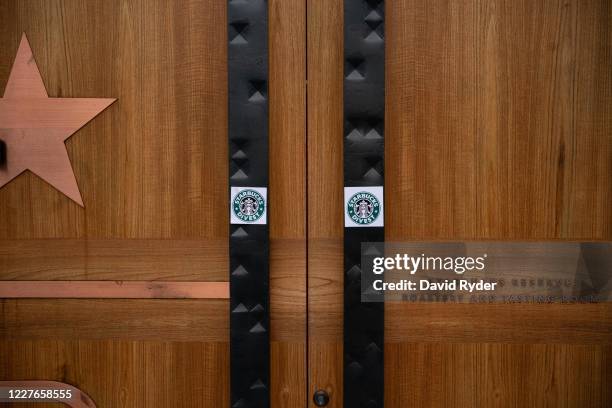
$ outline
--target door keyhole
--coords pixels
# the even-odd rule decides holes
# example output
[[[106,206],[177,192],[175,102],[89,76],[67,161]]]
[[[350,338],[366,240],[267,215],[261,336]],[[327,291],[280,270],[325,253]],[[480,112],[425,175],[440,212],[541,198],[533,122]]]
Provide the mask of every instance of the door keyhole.
[[[327,406],[329,402],[330,399],[328,393],[324,390],[318,390],[314,393],[313,398],[313,400],[316,406],[321,407]]]

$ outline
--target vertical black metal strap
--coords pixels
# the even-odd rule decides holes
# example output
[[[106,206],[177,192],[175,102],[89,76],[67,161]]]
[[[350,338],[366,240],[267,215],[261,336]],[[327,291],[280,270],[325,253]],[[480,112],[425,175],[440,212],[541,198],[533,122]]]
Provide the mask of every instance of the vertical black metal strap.
[[[231,219],[229,244],[230,250],[230,329],[231,408],[269,408],[270,355],[269,348],[269,231],[267,223],[268,151],[268,5],[266,0],[228,0],[228,54],[230,189],[230,213]]]
[[[361,243],[385,241],[383,222],[372,222],[371,218],[377,215],[371,196],[367,195],[351,202],[350,198],[357,191],[382,195],[382,188],[384,184],[384,139],[385,79],[384,0],[344,0],[344,39],[345,55],[344,100],[344,165],[345,209],[344,251],[345,255],[344,314],[344,408],[372,407],[382,407],[384,402],[384,361],[383,357],[384,303],[361,303]],[[359,225],[350,221],[351,216],[364,224]],[[379,196],[381,207],[379,215],[382,219],[382,197]],[[364,204],[362,212],[358,204]]]

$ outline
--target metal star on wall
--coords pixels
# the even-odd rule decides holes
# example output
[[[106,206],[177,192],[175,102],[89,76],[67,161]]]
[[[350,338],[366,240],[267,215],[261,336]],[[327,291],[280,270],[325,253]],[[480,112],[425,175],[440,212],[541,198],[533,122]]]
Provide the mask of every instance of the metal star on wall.
[[[3,96],[0,100],[0,139],[5,145],[3,161],[0,165],[0,189],[28,169],[81,206],[83,202],[65,145],[67,139],[109,106],[117,99],[106,98],[50,98],[47,93],[27,39],[24,33]]]

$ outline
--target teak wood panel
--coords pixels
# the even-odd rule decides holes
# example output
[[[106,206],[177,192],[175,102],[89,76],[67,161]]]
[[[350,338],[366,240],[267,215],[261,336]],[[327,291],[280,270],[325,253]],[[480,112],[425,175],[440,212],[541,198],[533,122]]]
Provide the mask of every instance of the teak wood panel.
[[[0,230],[0,279],[23,280],[176,280],[226,281],[228,263],[226,2],[209,0],[169,1],[90,1],[66,0],[25,2],[13,0],[0,3],[0,37],[5,45],[0,51],[0,89],[4,86],[22,32],[26,31],[50,97],[112,95],[118,103],[67,141],[67,147],[85,202],[84,211],[33,175],[24,174],[0,192]],[[229,393],[228,306],[224,300],[22,300],[2,300],[1,348],[3,378],[61,379],[80,385],[101,406],[227,406]],[[304,405],[306,376],[305,267],[305,136],[305,2],[273,0],[269,2],[270,32],[270,165],[271,303],[272,407],[287,407]]]
[[[612,54],[612,9],[606,0],[570,1],[463,1],[386,0],[387,115],[386,122],[386,240],[537,239],[612,240]],[[386,308],[385,386],[387,407],[495,407],[526,406],[596,407],[611,405],[610,357],[612,309],[609,305],[456,305],[389,303]],[[309,304],[309,392],[325,387],[331,394],[330,407],[342,407],[342,77],[342,1],[308,0]]]
[[[229,346],[227,342],[148,342],[97,340],[73,340],[68,341],[36,340],[0,343],[0,357],[5,364],[0,366],[1,377],[14,376],[22,378],[57,378],[61,381],[72,384],[78,383],[80,389],[94,390],[89,394],[98,407],[133,407],[137,408],[160,407],[220,407],[229,405],[229,393],[220,392],[228,388],[226,375],[220,375],[219,369],[228,366]],[[13,404],[17,407],[33,408],[59,405],[35,404]]]
[[[227,240],[179,239],[80,239],[22,239],[0,240],[0,261],[1,279],[6,280],[136,280],[227,281]]]
[[[222,2],[197,0],[178,3],[165,1],[40,1],[4,1],[1,10],[3,47],[0,53],[3,88],[22,33],[26,32],[49,95],[55,97],[85,97],[99,95],[113,95],[117,102],[66,142],[67,148],[85,202],[86,212],[79,209],[32,174],[23,175],[0,191],[0,217],[12,219],[0,227],[0,238],[9,239],[41,238],[190,238],[223,239],[227,236],[228,213],[222,204],[227,201],[227,186],[223,181],[227,172],[227,117],[226,34],[219,23],[225,21],[226,4]]]
[[[269,187],[270,207],[270,288],[271,310],[270,320],[271,340],[271,408],[301,407],[305,405],[307,388],[306,345],[306,204],[306,41],[306,3],[302,0],[269,0],[270,104],[270,183]]]
[[[308,369],[308,395],[312,396],[317,389],[325,389],[330,397],[329,407],[342,407],[342,370],[343,342],[342,338],[343,310],[343,209],[343,147],[342,143],[343,119],[342,90],[344,65],[343,60],[343,0],[307,0],[308,27],[307,31],[308,115],[307,121],[308,135]],[[316,406],[309,397],[308,407]]]

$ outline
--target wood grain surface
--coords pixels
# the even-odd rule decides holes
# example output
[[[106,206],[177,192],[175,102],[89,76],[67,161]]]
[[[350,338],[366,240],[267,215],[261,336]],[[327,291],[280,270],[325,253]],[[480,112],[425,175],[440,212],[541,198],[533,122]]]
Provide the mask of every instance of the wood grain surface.
[[[308,366],[309,370],[308,385],[308,407],[315,407],[311,397],[317,389],[326,390],[330,396],[329,408],[342,408],[342,380],[343,264],[343,247],[335,244],[341,242],[343,234],[343,214],[342,210],[343,184],[343,147],[342,143],[343,121],[342,95],[343,73],[343,0],[307,0],[308,26],[307,34],[308,60],[308,286]]]
[[[56,378],[60,381],[79,385],[94,401],[98,407],[132,407],[136,408],[163,407],[220,407],[229,405],[229,393],[223,391],[228,389],[229,346],[227,342],[183,342],[161,341],[147,342],[122,340],[118,341],[71,340],[61,341],[48,340],[4,341],[0,344],[0,357],[5,364],[0,365],[0,377],[11,376],[21,378]],[[15,404],[16,407],[41,408],[47,404]]]
[[[227,256],[228,244],[226,240],[167,239],[163,240],[151,239],[9,239],[0,241],[0,275],[2,280],[134,280],[227,281]]]
[[[576,345],[519,344],[463,343],[395,343],[386,345],[385,351],[391,359],[387,358],[385,376],[394,380],[386,382],[386,393],[385,406],[398,407],[414,406],[421,407],[569,407],[601,408],[609,406],[611,376],[609,370],[611,348]]]
[[[304,407],[306,398],[306,180],[306,10],[305,0],[271,0],[267,3],[269,8],[270,88],[270,176],[269,196],[271,245],[270,250],[271,344],[271,408]]]
[[[531,240],[563,239],[612,240],[612,69],[612,9],[606,0],[560,1],[386,0],[387,115],[386,120],[386,240],[460,240],[464,239]],[[611,405],[610,349],[612,306],[606,305],[452,305],[391,303],[386,306],[385,407],[601,407]],[[342,407],[342,64],[342,1],[308,0],[309,274],[310,393],[321,387],[333,394],[329,407]]]
[[[225,3],[197,0],[183,2],[151,1],[5,1],[0,6],[0,37],[5,45],[0,52],[0,87],[4,84],[22,32],[26,32],[50,97],[94,97],[112,95],[119,101],[65,144],[87,207],[84,211],[34,176],[26,173],[0,190],[0,218],[7,221],[0,228],[0,238],[34,248],[43,239],[50,243],[47,253],[55,247],[54,239],[73,240],[75,257],[55,255],[44,279],[83,279],[91,260],[96,275],[105,269],[105,279],[123,279],[131,268],[138,265],[132,278],[185,277],[195,273],[199,280],[213,280],[227,270],[227,244],[221,248],[218,243],[227,240],[227,113],[226,46]],[[68,380],[89,394],[98,406],[135,407],[200,406],[228,405],[229,369],[227,301],[139,300],[4,300],[2,306],[2,379]],[[177,242],[160,251],[174,255],[168,258],[150,256],[154,246],[143,245],[143,240],[198,240],[194,251],[208,241],[216,253],[211,256],[213,268],[178,267],[197,255],[181,260]],[[17,267],[11,270],[23,280],[44,270],[44,256],[22,262],[23,254],[17,251],[1,261]],[[89,258],[87,242],[120,239],[127,246],[112,253],[112,243],[97,245]]]
[[[7,299],[13,298],[18,299],[26,298],[35,299],[230,299],[229,282],[148,281],[142,281],[0,281],[0,298]]]
[[[604,0],[568,1],[545,0],[512,2],[464,0],[458,2],[409,0],[387,2],[387,49],[387,193],[393,201],[387,212],[387,235],[390,240],[437,238],[472,239],[610,239],[612,235],[612,107],[609,102],[612,97],[611,53],[612,35],[610,3]]]
[[[9,221],[0,223],[0,280],[105,280],[226,281],[228,272],[226,2],[207,0],[170,1],[130,0],[93,1],[65,0],[8,1],[0,3],[0,39],[0,91],[5,84],[21,33],[26,31],[50,97],[93,97],[109,94],[119,99],[99,120],[86,126],[66,144],[87,208],[83,210],[27,172],[0,190],[0,219]],[[2,301],[0,378],[68,380],[88,392],[100,407],[227,407],[229,394],[228,304],[226,300],[163,300],[25,299]],[[305,1],[270,0],[270,174],[272,407],[304,406],[306,378],[306,225],[306,152]]]
[[[179,3],[159,0],[113,1],[43,0],[25,1],[9,0],[0,5],[1,36],[5,45],[0,52],[0,87],[4,87],[22,32],[27,34],[50,97],[91,97],[112,95],[119,100],[95,121],[88,124],[66,143],[87,209],[83,211],[32,175],[24,175],[0,190],[0,218],[12,220],[0,226],[0,238],[11,239],[42,238],[169,238],[226,239],[228,228],[228,213],[223,203],[227,202],[227,117],[226,32],[219,23],[225,21],[226,3],[206,0],[190,0]]]
[[[229,342],[229,320],[226,312],[229,306],[227,300],[170,300],[166,299],[148,300],[53,299],[4,299],[2,303],[2,326],[0,326],[0,339],[13,340],[51,340],[66,341],[74,339],[113,340],[179,341]],[[27,365],[32,363],[25,360],[22,364]]]

